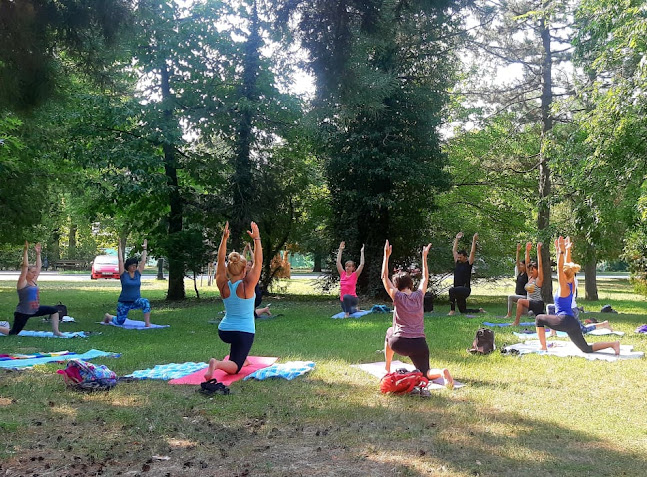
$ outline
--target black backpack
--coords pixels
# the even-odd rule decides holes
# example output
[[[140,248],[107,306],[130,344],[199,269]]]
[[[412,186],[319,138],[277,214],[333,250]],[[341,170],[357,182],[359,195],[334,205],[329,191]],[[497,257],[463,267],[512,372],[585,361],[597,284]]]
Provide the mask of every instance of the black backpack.
[[[472,348],[467,350],[472,354],[476,354],[476,353],[485,355],[490,353],[495,350],[495,345],[494,332],[487,328],[480,328],[476,333],[476,335],[472,345]]]
[[[58,309],[57,310],[59,314],[59,321],[62,321],[64,316],[68,316],[68,311],[66,306],[59,301],[59,303],[54,307]]]

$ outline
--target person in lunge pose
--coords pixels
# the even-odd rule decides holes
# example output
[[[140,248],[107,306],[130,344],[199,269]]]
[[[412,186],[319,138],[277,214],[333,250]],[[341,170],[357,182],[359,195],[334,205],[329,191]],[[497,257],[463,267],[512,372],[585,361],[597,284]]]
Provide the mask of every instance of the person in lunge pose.
[[[573,315],[572,304],[574,289],[574,276],[580,269],[579,265],[566,260],[567,252],[572,246],[572,241],[565,241],[561,235],[555,242],[558,257],[557,266],[559,288],[555,296],[555,315],[542,314],[536,317],[536,329],[542,350],[547,350],[545,326],[553,330],[566,332],[571,340],[582,352],[589,353],[608,348],[613,348],[617,356],[620,352],[620,341],[608,342],[599,342],[589,345],[584,338],[579,323]],[[570,251],[567,255],[570,259]]]
[[[51,322],[53,334],[56,336],[64,336],[59,330],[59,316],[57,308],[53,306],[46,306],[40,305],[39,298],[39,289],[37,281],[42,269],[41,252],[41,244],[37,243],[34,247],[36,255],[36,260],[35,265],[30,266],[28,260],[29,243],[25,241],[20,275],[17,282],[17,290],[19,302],[14,313],[14,322],[12,327],[8,330],[8,326],[0,326],[0,333],[11,335],[17,335],[25,326],[29,318],[36,316],[48,316]],[[9,325],[5,321],[2,325]]]
[[[530,262],[530,251],[532,247],[532,242],[527,242],[526,247],[525,261],[526,260],[529,277],[525,287],[527,293],[527,297],[517,301],[517,309],[515,318],[513,325],[518,327],[521,314],[526,310],[532,311],[534,316],[545,313],[545,305],[542,298],[541,289],[544,280],[542,263],[542,257],[541,252],[543,243],[537,243],[537,262]]]
[[[147,240],[145,239],[143,243],[143,249],[139,262],[136,257],[129,258],[124,263],[125,242],[118,246],[118,265],[122,290],[118,299],[116,315],[105,313],[103,322],[108,323],[112,322],[116,325],[123,325],[128,317],[129,310],[140,309],[142,310],[146,328],[151,326],[150,318],[151,308],[149,300],[141,297],[141,277],[146,265],[147,251]]]
[[[386,372],[389,373],[394,352],[409,357],[418,370],[430,379],[444,377],[446,387],[452,388],[454,381],[448,369],[430,369],[429,358],[429,350],[424,331],[423,301],[429,278],[427,259],[431,244],[424,247],[422,253],[422,280],[417,290],[413,291],[413,281],[410,275],[406,272],[401,271],[395,274],[391,280],[389,276],[389,258],[392,252],[392,247],[386,239],[381,276],[384,287],[394,303],[393,321],[391,327],[387,330],[385,340],[385,352]]]
[[[456,304],[461,314],[485,312],[482,308],[476,309],[467,309],[466,298],[471,294],[471,289],[470,285],[472,269],[475,258],[477,239],[478,241],[478,233],[474,233],[470,254],[468,258],[466,250],[458,250],[458,241],[463,237],[463,233],[459,232],[456,236],[453,243],[453,255],[455,264],[454,275],[454,286],[449,289],[450,309],[449,315],[455,315]]]
[[[525,286],[528,281],[528,277],[525,260],[519,260],[519,258],[521,247],[521,243],[517,243],[515,274],[516,272],[515,283],[515,294],[507,296],[507,313],[504,318],[512,318],[512,307],[513,303],[517,303],[518,299],[523,299],[527,297]]]
[[[364,244],[360,251],[360,266],[356,268],[355,262],[350,260],[345,262],[343,268],[341,260],[343,251],[346,243],[342,241],[339,246],[337,257],[336,264],[340,277],[340,296],[341,306],[346,318],[353,313],[359,311],[358,307],[359,301],[356,292],[357,281],[364,267]]]
[[[242,255],[234,251],[229,254],[226,267],[225,265],[227,242],[230,234],[228,221],[225,225],[219,249],[216,270],[216,283],[225,306],[225,315],[218,327],[218,333],[221,340],[230,345],[229,360],[210,359],[208,370],[204,376],[206,381],[211,380],[216,369],[220,369],[229,374],[236,374],[245,365],[255,337],[255,321],[254,317],[255,287],[259,280],[262,268],[263,256],[259,229],[255,222],[251,222],[251,230],[247,232],[254,242],[253,254],[254,262],[251,268],[247,271],[246,260]]]
[[[604,322],[599,322],[588,324],[583,324],[579,318],[580,311],[576,302],[578,286],[578,281],[576,273],[574,276],[573,288],[574,290],[573,295],[573,299],[571,307],[573,312],[573,315],[579,323],[582,333],[585,334],[597,329],[606,329],[613,331],[612,327],[606,319]],[[572,245],[569,237],[566,237],[565,241],[566,247],[566,252],[565,259],[567,263],[572,261],[571,257],[572,249]],[[551,336],[555,336],[556,334],[555,330],[551,330]]]

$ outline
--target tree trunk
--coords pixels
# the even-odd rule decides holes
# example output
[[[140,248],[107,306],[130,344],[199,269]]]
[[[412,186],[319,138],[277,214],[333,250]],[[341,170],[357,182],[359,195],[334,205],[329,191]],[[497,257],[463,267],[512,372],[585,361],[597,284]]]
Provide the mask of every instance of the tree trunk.
[[[358,280],[357,287],[358,293],[364,294],[374,298],[388,298],[382,282],[381,275],[385,241],[388,237],[390,226],[390,216],[388,208],[384,207],[380,207],[376,213],[377,217],[369,221],[358,223],[358,246],[363,243],[365,247],[365,266],[363,271]],[[393,256],[389,265],[393,266]]]
[[[322,270],[322,255],[318,253],[314,253],[314,257],[313,272],[321,272]]]
[[[164,273],[164,260],[165,259],[161,258],[159,260],[158,258],[157,268],[158,266],[157,280],[165,280]]]
[[[56,261],[60,259],[60,232],[58,228],[52,232],[50,242],[50,246],[48,250],[49,252],[49,257],[50,263]]]
[[[165,173],[169,190],[169,200],[170,210],[168,218],[168,233],[169,243],[174,243],[173,239],[181,233],[183,228],[183,205],[178,184],[176,151],[172,144],[166,141],[163,145]],[[184,263],[178,253],[178,247],[172,246],[168,249],[169,281],[167,295],[167,300],[185,300],[184,274],[185,275]],[[165,64],[161,64],[161,72],[162,97],[165,104],[164,109],[165,126],[169,135],[172,129],[177,129],[177,126],[173,124],[172,99],[170,88],[168,71]]]
[[[585,300],[598,301],[597,276],[596,270],[597,260],[595,249],[590,243],[587,243],[587,259],[585,265]]]
[[[68,259],[72,259],[76,258],[76,238],[78,227],[76,223],[72,223],[70,227],[68,245]]]
[[[545,277],[551,277],[550,246],[552,239],[550,231],[550,208],[549,201],[551,193],[551,178],[545,148],[548,142],[548,135],[554,126],[550,110],[553,99],[552,90],[552,62],[550,33],[543,18],[540,21],[540,31],[544,53],[544,61],[542,67],[542,91],[541,102],[542,124],[542,135],[539,165],[539,198],[537,223],[539,240],[546,244],[542,249],[543,273]],[[542,289],[542,298],[545,303],[551,303],[553,294],[552,279],[545,280]]]
[[[199,292],[197,285],[197,276],[195,271],[194,269],[193,274],[194,290],[196,294],[196,297],[199,301],[200,297]]]

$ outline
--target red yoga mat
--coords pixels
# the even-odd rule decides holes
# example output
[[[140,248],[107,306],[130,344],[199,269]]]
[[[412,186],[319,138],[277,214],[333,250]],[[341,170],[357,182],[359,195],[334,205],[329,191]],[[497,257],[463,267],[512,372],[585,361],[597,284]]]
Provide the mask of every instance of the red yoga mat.
[[[268,357],[248,356],[249,365],[242,367],[240,371],[236,374],[231,375],[221,370],[216,370],[213,375],[215,379],[227,386],[234,382],[239,380],[259,369],[266,368],[274,363],[279,359],[276,357]],[[198,385],[205,381],[204,375],[207,371],[207,367],[186,376],[168,381],[171,384],[175,384]],[[227,355],[224,359],[228,359]]]

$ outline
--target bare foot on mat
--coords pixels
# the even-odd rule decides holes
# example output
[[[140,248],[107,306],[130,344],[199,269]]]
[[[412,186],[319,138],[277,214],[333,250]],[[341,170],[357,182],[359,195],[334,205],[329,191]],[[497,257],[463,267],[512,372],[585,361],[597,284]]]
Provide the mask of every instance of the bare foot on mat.
[[[445,382],[445,386],[449,389],[453,389],[454,387],[454,381],[452,376],[447,368],[444,368],[442,371],[443,377]]]
[[[213,374],[216,368],[216,366],[218,362],[215,358],[211,358],[209,362],[209,365],[208,370],[204,375],[205,381],[209,381],[213,376]]]
[[[619,341],[615,341],[612,346],[615,352],[616,357],[617,356],[620,355],[620,343]]]

